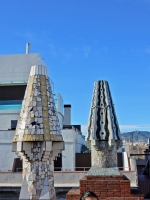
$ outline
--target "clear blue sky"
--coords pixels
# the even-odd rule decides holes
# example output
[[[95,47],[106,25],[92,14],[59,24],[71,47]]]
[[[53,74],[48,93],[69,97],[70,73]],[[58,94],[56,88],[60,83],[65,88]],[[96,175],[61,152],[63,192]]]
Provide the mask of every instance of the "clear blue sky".
[[[64,103],[72,105],[72,124],[78,124],[87,125],[88,118],[94,81],[103,79],[109,82],[118,120],[121,127],[121,131],[124,132],[131,130],[150,130],[150,0],[54,0],[0,0],[0,54],[14,54],[25,53],[25,42],[31,42],[31,53],[40,53],[49,69],[49,74],[55,85],[55,93],[60,92],[64,98]]]

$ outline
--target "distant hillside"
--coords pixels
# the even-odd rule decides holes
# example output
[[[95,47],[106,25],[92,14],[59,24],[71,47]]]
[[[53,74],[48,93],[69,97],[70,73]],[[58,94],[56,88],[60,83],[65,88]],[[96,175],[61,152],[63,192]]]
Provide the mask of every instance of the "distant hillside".
[[[122,139],[126,140],[127,141],[129,137],[130,139],[131,144],[132,142],[132,134],[133,132],[133,140],[134,144],[136,142],[143,142],[147,143],[148,142],[148,138],[150,138],[150,132],[148,131],[137,131],[135,134],[135,131],[131,132],[128,132],[120,134],[122,135]]]

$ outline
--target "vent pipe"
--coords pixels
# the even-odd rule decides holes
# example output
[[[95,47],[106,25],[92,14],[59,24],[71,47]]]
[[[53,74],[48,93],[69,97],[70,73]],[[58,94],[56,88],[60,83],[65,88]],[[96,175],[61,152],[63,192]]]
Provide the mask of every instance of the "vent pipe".
[[[26,54],[29,54],[30,52],[30,43],[26,43]]]

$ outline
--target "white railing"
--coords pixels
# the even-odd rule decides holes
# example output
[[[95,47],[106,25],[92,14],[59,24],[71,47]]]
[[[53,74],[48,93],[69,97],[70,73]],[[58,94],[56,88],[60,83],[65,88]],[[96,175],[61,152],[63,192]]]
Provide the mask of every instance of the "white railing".
[[[85,172],[89,170],[91,167],[80,167],[68,168],[54,167],[54,173],[55,171],[58,172],[56,171],[67,172],[71,172],[71,171],[75,172],[76,170],[76,172],[81,171],[85,171]],[[132,171],[131,167],[119,167],[118,166],[119,170],[124,171]],[[12,170],[6,169],[0,169],[0,172],[12,172]],[[16,172],[22,172],[22,168],[16,168]]]
[[[60,168],[56,167],[55,166],[54,171],[57,171],[57,169],[62,169],[59,171],[87,171],[92,167],[81,167],[67,168]]]

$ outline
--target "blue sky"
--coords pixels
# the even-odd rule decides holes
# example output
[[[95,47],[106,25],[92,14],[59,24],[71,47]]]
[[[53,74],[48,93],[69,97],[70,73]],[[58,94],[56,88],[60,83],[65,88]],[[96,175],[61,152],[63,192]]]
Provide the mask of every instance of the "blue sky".
[[[25,42],[31,42],[31,53],[40,53],[49,69],[49,74],[55,85],[55,93],[60,92],[64,98],[64,103],[72,105],[72,124],[82,124],[84,131],[87,124],[94,82],[98,80],[107,80],[110,86],[119,124],[122,132],[137,130],[146,130],[150,131],[150,0],[54,0],[20,0],[0,0],[0,54],[14,54],[25,53]]]

